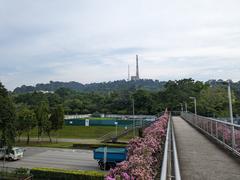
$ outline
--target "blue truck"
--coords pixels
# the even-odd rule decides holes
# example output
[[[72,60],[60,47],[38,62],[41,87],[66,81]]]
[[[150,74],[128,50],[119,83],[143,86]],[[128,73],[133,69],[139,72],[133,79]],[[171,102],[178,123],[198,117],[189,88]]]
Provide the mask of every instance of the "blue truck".
[[[116,166],[116,164],[125,160],[126,160],[127,154],[127,149],[125,148],[112,148],[104,147],[100,147],[94,150],[93,151],[93,158],[98,161],[98,166],[99,164],[100,169],[105,170],[103,169],[107,170]]]

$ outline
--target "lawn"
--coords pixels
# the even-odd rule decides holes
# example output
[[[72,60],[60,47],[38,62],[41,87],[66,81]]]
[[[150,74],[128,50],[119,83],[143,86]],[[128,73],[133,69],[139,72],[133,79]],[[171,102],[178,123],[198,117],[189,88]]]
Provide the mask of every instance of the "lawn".
[[[55,133],[53,132],[51,136],[54,137],[57,135],[58,138],[62,138],[87,139],[96,139],[108,133],[109,132],[115,131],[115,127],[109,126],[88,126],[90,127],[82,126],[63,126],[65,127],[57,132],[59,133]],[[37,137],[37,130],[36,128],[31,132],[30,137]],[[118,131],[122,131],[124,128],[122,127],[118,127]],[[45,134],[43,137],[47,137]],[[26,134],[25,134],[22,136],[26,136]]]
[[[30,141],[29,145],[28,143],[27,145],[26,141],[19,141],[21,142],[17,142],[16,141],[15,146],[26,147],[24,146],[29,147],[27,146],[32,147],[42,147],[57,148],[71,148],[73,147],[73,143],[69,142],[59,142],[55,143],[57,142],[50,143],[49,141],[45,142],[47,141],[40,142],[36,141]]]

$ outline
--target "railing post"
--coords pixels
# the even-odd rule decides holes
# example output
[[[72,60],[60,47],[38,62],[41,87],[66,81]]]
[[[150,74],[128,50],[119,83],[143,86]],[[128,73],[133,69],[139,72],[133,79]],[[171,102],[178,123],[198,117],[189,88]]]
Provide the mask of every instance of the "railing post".
[[[223,128],[223,143],[225,143],[225,129],[226,127],[224,123]]]
[[[235,131],[234,124],[232,124],[232,148],[235,149]]]
[[[211,135],[213,135],[213,126],[212,128],[213,124],[212,126],[212,121],[210,121],[211,123]]]
[[[216,137],[218,140],[218,122],[216,120]]]
[[[206,126],[207,124],[206,130],[208,134],[209,132],[209,124],[207,119],[206,123],[207,121]]]

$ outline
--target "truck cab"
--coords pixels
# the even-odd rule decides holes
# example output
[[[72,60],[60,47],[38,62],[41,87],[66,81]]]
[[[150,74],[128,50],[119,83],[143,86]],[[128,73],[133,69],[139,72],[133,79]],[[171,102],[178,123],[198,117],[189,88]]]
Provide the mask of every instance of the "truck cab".
[[[24,152],[25,151],[21,148],[17,147],[14,147],[10,149],[5,148],[1,148],[0,151],[0,159],[3,159],[5,155],[5,157],[6,159],[11,160],[17,160],[23,158]]]

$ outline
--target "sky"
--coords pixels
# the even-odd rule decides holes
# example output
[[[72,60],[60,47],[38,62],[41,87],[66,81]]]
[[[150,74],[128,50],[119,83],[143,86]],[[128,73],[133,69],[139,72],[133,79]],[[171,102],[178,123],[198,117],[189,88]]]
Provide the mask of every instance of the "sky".
[[[74,81],[86,83],[109,81],[127,79],[128,63],[130,67],[131,75],[135,74],[135,55],[139,55],[140,78],[157,79],[162,81],[189,78],[205,81],[211,79],[231,79],[235,81],[240,81],[240,0],[234,0],[114,0],[41,0],[37,1],[29,0],[0,0],[0,81],[10,90],[22,85],[34,85],[38,83],[46,83],[50,81]]]

